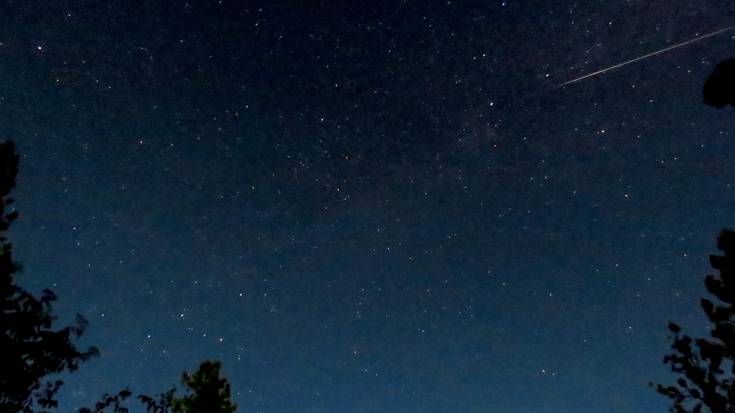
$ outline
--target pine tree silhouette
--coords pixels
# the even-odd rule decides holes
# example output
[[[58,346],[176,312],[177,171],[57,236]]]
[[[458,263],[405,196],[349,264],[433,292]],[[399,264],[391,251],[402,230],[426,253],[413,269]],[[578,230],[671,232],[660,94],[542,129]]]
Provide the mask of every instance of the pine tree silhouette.
[[[182,384],[192,393],[181,398],[174,398],[173,403],[173,412],[180,413],[234,413],[238,407],[230,401],[230,386],[226,378],[220,378],[221,362],[217,361],[204,361],[199,367],[197,371],[192,374],[184,373],[182,377]]]

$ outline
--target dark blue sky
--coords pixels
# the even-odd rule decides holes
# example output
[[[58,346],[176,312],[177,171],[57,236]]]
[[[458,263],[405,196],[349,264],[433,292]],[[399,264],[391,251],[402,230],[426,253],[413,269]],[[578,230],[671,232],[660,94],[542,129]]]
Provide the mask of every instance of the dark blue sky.
[[[66,319],[78,311],[91,321],[85,342],[97,345],[103,354],[69,377],[61,395],[67,410],[128,385],[136,392],[164,391],[205,358],[222,359],[242,412],[284,413],[629,412],[665,411],[668,402],[647,386],[649,380],[672,380],[661,360],[668,349],[666,321],[677,320],[694,336],[706,332],[698,302],[719,228],[733,225],[733,112],[702,105],[701,86],[717,62],[735,55],[734,33],[727,33],[559,89],[554,86],[587,73],[735,24],[735,5],[725,1],[540,1],[432,1],[132,2],[10,1],[0,6],[0,136],[17,142],[22,161],[15,195],[21,216],[11,231],[17,259],[25,266],[21,282],[34,289],[51,285],[60,297],[57,309]]]

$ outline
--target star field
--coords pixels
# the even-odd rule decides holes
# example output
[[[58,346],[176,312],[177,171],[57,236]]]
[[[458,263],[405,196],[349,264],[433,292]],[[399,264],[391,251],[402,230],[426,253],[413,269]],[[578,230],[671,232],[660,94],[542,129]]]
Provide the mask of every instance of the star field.
[[[716,63],[732,56],[732,32],[559,89],[562,82],[733,24],[734,6],[722,1],[618,1],[540,3],[519,1],[229,2],[10,2],[0,10],[0,139],[14,139],[22,156],[16,198],[20,217],[10,232],[16,256],[25,269],[20,281],[34,290],[49,286],[59,295],[57,310],[65,319],[80,311],[91,323],[84,341],[98,346],[103,354],[69,376],[60,395],[64,408],[72,409],[126,386],[145,392],[164,391],[205,358],[221,359],[241,412],[584,412],[665,411],[667,404],[647,383],[671,378],[661,360],[668,348],[666,322],[675,320],[696,334],[708,327],[697,306],[717,232],[733,222],[732,114],[702,105],[701,86]]]

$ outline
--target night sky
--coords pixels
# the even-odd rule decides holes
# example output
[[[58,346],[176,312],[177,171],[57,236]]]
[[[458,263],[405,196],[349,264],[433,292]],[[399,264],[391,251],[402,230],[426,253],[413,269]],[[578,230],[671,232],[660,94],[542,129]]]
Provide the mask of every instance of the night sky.
[[[38,2],[23,0],[0,4],[0,139],[15,140],[21,157],[16,198],[20,217],[10,231],[16,258],[25,268],[18,282],[34,291],[50,286],[60,297],[56,308],[63,324],[78,311],[91,322],[82,344],[96,344],[103,354],[66,378],[60,397],[67,412],[129,385],[136,393],[165,391],[206,358],[221,359],[241,412],[283,413],[664,412],[670,403],[648,386],[648,381],[674,382],[662,360],[669,347],[667,320],[678,321],[690,335],[705,335],[707,325],[698,304],[718,230],[735,224],[734,112],[702,104],[702,83],[719,61],[735,56],[735,30],[559,88],[557,84],[735,24],[735,2],[710,0],[466,1],[58,1]]]

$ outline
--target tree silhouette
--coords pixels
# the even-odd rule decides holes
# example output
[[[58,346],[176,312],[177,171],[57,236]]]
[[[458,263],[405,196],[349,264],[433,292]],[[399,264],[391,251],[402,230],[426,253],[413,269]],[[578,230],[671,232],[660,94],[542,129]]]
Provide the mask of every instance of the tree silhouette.
[[[39,298],[17,285],[13,276],[21,270],[12,258],[12,246],[5,235],[10,225],[19,215],[9,206],[14,202],[8,195],[14,187],[18,168],[18,159],[13,142],[0,142],[0,413],[46,413],[58,406],[55,396],[64,382],[60,380],[46,380],[49,375],[77,369],[81,363],[100,353],[93,346],[82,352],[75,347],[74,340],[80,337],[86,328],[88,322],[78,315],[76,325],[54,330],[55,317],[52,312],[52,303],[57,298],[51,290],[44,290]],[[142,394],[136,397],[145,407],[147,413],[234,413],[237,407],[230,400],[230,386],[226,378],[220,377],[221,363],[217,361],[204,361],[193,374],[183,372],[182,381],[189,394],[180,398],[174,397],[175,389],[152,396]],[[79,413],[129,413],[125,403],[132,393],[125,389],[114,395],[106,394],[92,408],[80,408]]]
[[[673,372],[680,376],[675,385],[656,385],[657,391],[674,401],[670,411],[677,413],[700,413],[705,406],[713,413],[731,413],[735,411],[735,232],[724,229],[718,239],[718,249],[724,252],[724,256],[710,256],[711,267],[719,271],[719,275],[708,275],[705,280],[706,289],[720,301],[716,304],[707,299],[701,299],[701,305],[712,325],[711,338],[707,339],[702,338],[694,339],[681,333],[681,328],[675,323],[669,323],[669,329],[673,334],[672,353],[664,357],[664,363],[669,364]]]
[[[130,390],[124,389],[115,394],[104,394],[101,399],[97,402],[93,408],[82,407],[77,413],[129,413],[129,409],[125,401],[133,394]],[[158,394],[152,397],[147,395],[142,394],[136,397],[145,407],[147,413],[174,413],[173,408],[174,396],[175,388],[167,392]]]
[[[101,400],[96,403],[94,408],[81,408],[78,413],[102,413],[106,411],[113,413],[128,413],[129,409],[124,404],[125,400],[129,398],[132,394],[129,390],[125,389],[114,395],[106,394],[103,395]]]
[[[238,407],[230,401],[230,386],[226,378],[220,378],[221,361],[204,361],[195,373],[191,374],[185,372],[182,377],[182,384],[192,393],[181,398],[174,398],[172,411],[178,413],[234,413]]]
[[[182,397],[175,397],[175,388],[163,393],[158,394],[152,397],[144,394],[138,395],[137,399],[144,405],[147,413],[234,413],[238,407],[230,400],[230,386],[226,378],[220,377],[221,361],[204,361],[199,367],[197,371],[192,374],[184,372],[182,376],[182,383],[189,394]],[[93,408],[81,408],[78,413],[128,413],[129,409],[125,403],[132,393],[126,389],[112,395],[106,394],[97,402]]]
[[[719,63],[713,72],[707,79],[704,85],[703,92],[704,103],[719,109],[728,105],[735,106],[735,59],[729,59]]]
[[[96,348],[92,347],[84,351],[78,350],[72,341],[82,335],[88,323],[78,315],[76,325],[54,330],[55,317],[52,312],[52,302],[57,298],[51,290],[44,290],[39,298],[15,284],[14,276],[20,269],[12,258],[12,246],[4,235],[18,213],[9,207],[13,201],[8,195],[14,187],[18,168],[18,159],[13,142],[0,143],[0,412],[17,413],[45,412],[57,406],[57,402],[54,398],[63,382],[59,380],[45,380],[50,374],[76,370],[80,363],[97,354]]]
[[[145,395],[139,395],[138,398],[146,407],[147,413],[171,413],[173,412],[172,408],[174,399],[175,387],[167,392],[158,394],[153,397]]]

